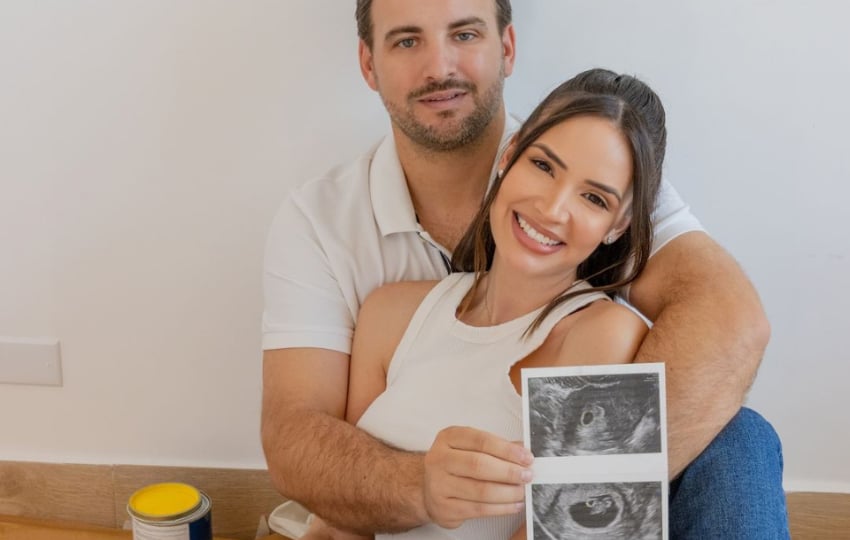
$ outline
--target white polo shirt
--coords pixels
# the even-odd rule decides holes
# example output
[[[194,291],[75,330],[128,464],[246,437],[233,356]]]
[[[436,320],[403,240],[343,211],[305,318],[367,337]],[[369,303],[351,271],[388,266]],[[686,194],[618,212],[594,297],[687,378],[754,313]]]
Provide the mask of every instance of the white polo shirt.
[[[353,163],[332,169],[324,176],[295,188],[281,206],[272,224],[266,245],[264,279],[263,349],[311,347],[328,349],[350,354],[354,326],[361,304],[371,291],[386,283],[408,280],[435,280],[448,276],[451,253],[434,243],[418,223],[393,138],[390,134]],[[663,181],[654,216],[653,253],[678,235],[702,228],[672,186]],[[508,116],[499,155],[520,124]],[[495,176],[496,160],[491,176]]]

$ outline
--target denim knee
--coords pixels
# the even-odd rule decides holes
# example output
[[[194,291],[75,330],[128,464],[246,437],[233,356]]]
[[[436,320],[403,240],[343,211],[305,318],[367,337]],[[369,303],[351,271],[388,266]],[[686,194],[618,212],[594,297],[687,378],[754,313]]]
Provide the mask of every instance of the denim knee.
[[[788,538],[787,519],[784,492],[782,486],[783,458],[779,436],[769,422],[756,412],[743,407],[705,450],[670,486],[670,516],[671,538],[684,538],[763,539]]]

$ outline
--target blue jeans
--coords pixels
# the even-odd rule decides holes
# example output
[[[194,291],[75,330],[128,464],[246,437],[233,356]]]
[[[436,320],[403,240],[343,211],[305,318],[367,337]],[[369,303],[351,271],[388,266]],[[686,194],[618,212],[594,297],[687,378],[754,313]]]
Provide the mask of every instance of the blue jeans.
[[[783,461],[780,440],[773,428],[761,415],[748,408],[742,408],[704,451],[670,484],[669,513],[670,539],[769,540],[790,538],[782,479]]]

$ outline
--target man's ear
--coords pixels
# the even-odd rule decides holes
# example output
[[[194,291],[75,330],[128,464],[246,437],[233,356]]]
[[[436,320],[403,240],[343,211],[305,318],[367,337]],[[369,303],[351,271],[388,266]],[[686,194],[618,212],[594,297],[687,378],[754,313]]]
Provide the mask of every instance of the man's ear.
[[[500,158],[498,167],[500,170],[504,170],[513,157],[516,147],[518,137],[516,132],[511,137],[502,154]]]
[[[368,86],[374,91],[378,91],[377,78],[374,69],[374,63],[372,51],[368,45],[361,39],[359,42],[358,51],[359,61],[361,73]]]
[[[503,54],[504,62],[504,73],[505,77],[509,77],[512,73],[516,56],[515,37],[515,31],[514,26],[511,22],[505,29],[502,35]]]

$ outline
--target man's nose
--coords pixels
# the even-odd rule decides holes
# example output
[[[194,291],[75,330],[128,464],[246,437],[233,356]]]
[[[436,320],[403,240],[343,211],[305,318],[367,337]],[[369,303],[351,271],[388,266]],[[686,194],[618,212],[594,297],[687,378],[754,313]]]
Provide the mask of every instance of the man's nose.
[[[425,77],[430,80],[441,81],[455,77],[457,74],[457,51],[451,45],[440,40],[430,43],[427,48],[423,68]]]

